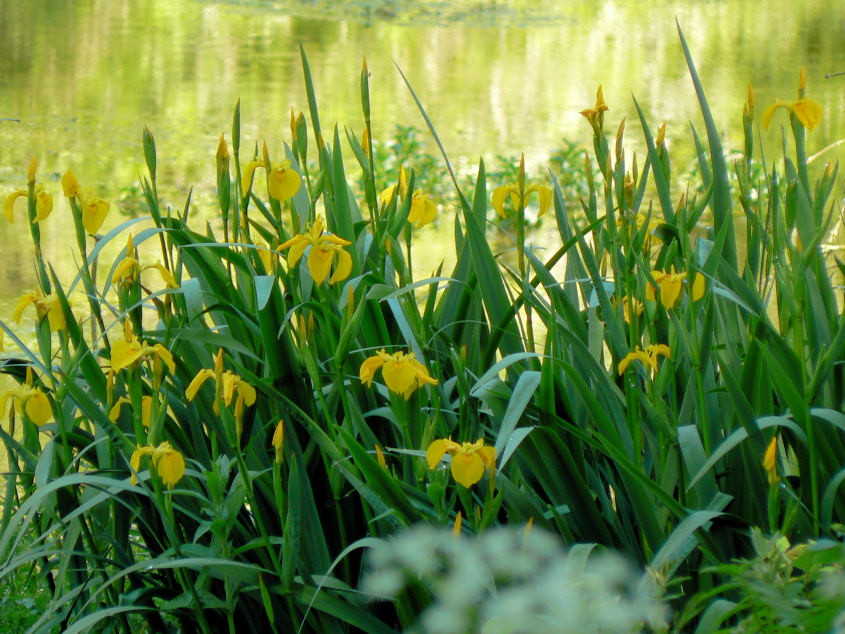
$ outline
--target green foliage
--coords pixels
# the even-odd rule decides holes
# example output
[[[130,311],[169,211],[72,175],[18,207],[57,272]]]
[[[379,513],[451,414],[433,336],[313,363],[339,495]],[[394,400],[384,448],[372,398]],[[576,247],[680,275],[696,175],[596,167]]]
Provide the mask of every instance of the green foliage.
[[[836,167],[829,166],[810,187],[803,126],[790,112],[794,152],[772,165],[752,156],[753,143],[729,166],[692,61],[683,45],[706,125],[690,195],[674,203],[671,163],[662,130],[654,134],[640,112],[647,153],[644,165],[628,165],[623,128],[609,141],[599,103],[592,112],[593,157],[582,162],[571,145],[558,155],[562,176],[526,175],[523,162],[509,161],[492,180],[483,161],[471,185],[456,174],[427,115],[420,109],[443,161],[426,156],[412,127],[400,129],[394,144],[373,140],[366,64],[360,76],[366,135],[322,128],[307,59],[301,52],[309,111],[292,118],[290,142],[241,148],[239,104],[215,159],[219,222],[195,217],[190,195],[181,210],[162,206],[155,175],[166,169],[146,128],[142,138],[147,173],[139,185],[146,213],[92,238],[86,228],[87,198],[67,191],[81,264],[70,284],[62,284],[40,250],[39,195],[34,163],[24,191],[39,289],[22,299],[23,326],[0,325],[24,351],[1,366],[20,385],[2,396],[10,424],[0,432],[10,460],[0,530],[0,579],[34,570],[50,590],[32,630],[273,630],[389,632],[414,626],[429,602],[447,600],[448,570],[403,589],[392,604],[375,603],[360,589],[363,552],[416,524],[453,527],[460,516],[465,537],[531,521],[573,549],[562,566],[589,543],[618,551],[666,587],[668,604],[691,624],[755,618],[776,600],[748,591],[748,600],[736,598],[737,582],[750,588],[758,569],[748,534],[753,526],[801,544],[834,537],[845,516],[845,431],[843,358],[845,331],[837,286],[821,247],[835,218]],[[412,266],[427,186],[449,181],[457,217],[440,208],[440,223],[453,226],[455,267],[418,280]],[[559,246],[552,254],[533,248],[526,218],[531,192],[543,199],[549,186]],[[524,598],[538,579],[504,569],[520,562],[511,545],[490,575]],[[795,601],[820,600],[815,585],[793,592],[792,569],[778,568],[779,589]],[[503,201],[510,214],[490,246],[491,200]],[[633,609],[621,630],[657,620],[653,612]],[[827,619],[838,604],[823,604],[823,615],[799,610],[789,618]],[[31,323],[35,349],[25,347],[15,332]],[[473,620],[492,617],[474,598]],[[580,576],[601,586],[587,565]],[[487,542],[466,542],[466,556]],[[425,455],[436,439],[443,453]],[[736,205],[746,223],[734,226]],[[559,588],[558,576],[542,587]]]

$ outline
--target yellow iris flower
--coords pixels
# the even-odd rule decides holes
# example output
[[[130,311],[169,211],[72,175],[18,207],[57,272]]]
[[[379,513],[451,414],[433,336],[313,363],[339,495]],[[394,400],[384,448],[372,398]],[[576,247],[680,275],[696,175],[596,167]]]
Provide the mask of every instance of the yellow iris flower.
[[[625,323],[630,323],[632,316],[631,310],[633,310],[633,314],[638,316],[642,314],[644,309],[644,303],[636,298],[625,295],[620,300],[623,307],[623,314]]]
[[[94,195],[90,189],[82,190],[72,170],[68,169],[62,177],[61,182],[63,192],[66,197],[76,197],[82,210],[82,221],[84,229],[91,235],[95,234],[102,224],[110,208],[110,203]]]
[[[156,447],[151,445],[144,447],[138,446],[130,458],[130,465],[132,469],[131,480],[132,485],[137,484],[136,474],[140,469],[141,457],[148,455],[152,456],[152,462],[165,485],[171,490],[183,476],[186,468],[184,457],[180,452],[172,447],[166,440]]]
[[[18,404],[18,408],[27,414],[30,420],[38,426],[40,426],[48,422],[53,416],[52,408],[48,396],[39,388],[31,385],[23,384],[15,388],[4,391],[0,399],[0,414],[5,413],[8,399],[12,399]]]
[[[53,204],[52,196],[45,191],[44,186],[39,184],[35,186],[34,192],[36,204],[36,215],[33,221],[33,224],[45,219],[49,215],[52,210]],[[5,198],[4,203],[4,212],[9,223],[14,223],[13,210],[15,202],[18,198],[29,196],[26,190],[16,190]]]
[[[816,127],[821,120],[823,115],[823,108],[818,102],[804,96],[804,89],[806,82],[806,75],[804,67],[801,67],[798,92],[799,97],[796,101],[790,102],[777,99],[775,103],[764,110],[762,117],[762,124],[765,129],[768,129],[774,114],[780,108],[784,108],[788,110],[790,114],[795,116],[802,125],[811,131]]]
[[[149,428],[151,424],[152,396],[147,395],[142,397],[141,408],[141,420],[144,427]],[[125,404],[131,404],[131,401],[126,397],[120,397],[112,407],[109,413],[109,418],[112,422],[116,422],[118,419],[120,414],[121,406]]]
[[[130,333],[130,339],[119,340],[114,342],[111,347],[111,362],[113,370],[116,372],[128,367],[146,357],[151,357],[160,359],[167,367],[171,373],[175,373],[175,364],[171,352],[161,344],[148,345],[132,338]]]
[[[605,102],[603,97],[602,86],[599,84],[596,97],[596,103],[594,108],[586,109],[581,111],[580,114],[586,118],[589,122],[594,131],[598,132],[602,129],[604,116],[603,113],[609,109]]]
[[[426,458],[429,469],[435,469],[446,453],[451,456],[451,472],[456,482],[468,488],[479,481],[486,470],[492,470],[495,466],[495,448],[491,446],[484,446],[483,438],[479,438],[475,443],[465,442],[459,444],[449,438],[435,440],[431,443],[426,451]]]
[[[503,218],[507,216],[504,210],[504,202],[509,197],[515,211],[521,206],[524,208],[527,206],[531,193],[536,192],[539,198],[539,210],[538,217],[543,216],[549,209],[551,202],[551,189],[542,185],[536,184],[525,188],[520,202],[520,193],[518,185],[504,185],[495,189],[492,196],[492,204],[498,215]]]
[[[322,217],[317,217],[316,221],[302,234],[297,235],[277,247],[276,251],[290,250],[288,254],[288,267],[294,267],[309,246],[308,268],[315,283],[319,285],[327,278],[334,262],[337,258],[337,265],[334,273],[329,280],[330,284],[346,279],[350,275],[352,268],[352,256],[342,247],[349,246],[351,242],[340,237],[324,233],[325,226]]]
[[[13,313],[13,318],[16,323],[19,323],[23,312],[30,304],[34,306],[39,320],[47,318],[51,332],[67,329],[66,319],[58,296],[54,294],[43,296],[38,289],[24,293],[20,298]]]
[[[658,368],[658,356],[663,356],[667,358],[671,358],[671,354],[669,346],[662,344],[652,344],[647,347],[645,351],[641,350],[638,346],[621,360],[618,366],[618,374],[622,375],[631,362],[638,360],[645,366],[652,370],[652,375],[654,375]]]
[[[425,384],[437,385],[438,381],[430,376],[426,367],[415,359],[415,353],[404,353],[400,351],[389,354],[383,348],[374,355],[365,360],[360,367],[359,374],[360,381],[370,387],[376,370],[381,368],[384,381],[390,390],[401,395],[407,401],[414,391]]]
[[[420,191],[415,191],[413,195],[409,214],[407,218],[408,222],[415,223],[418,229],[431,222],[436,218],[437,210],[437,205],[429,199],[428,195],[424,194]]]
[[[673,269],[669,272],[655,270],[651,271],[651,275],[658,286],[660,290],[660,300],[666,309],[670,309],[675,305],[681,294],[684,282],[687,277],[685,272],[677,273]],[[692,301],[697,301],[703,297],[705,290],[705,278],[700,272],[695,275],[692,285],[691,293]],[[646,300],[655,301],[655,286],[648,284],[646,290]]]
[[[271,197],[283,202],[293,197],[301,187],[301,177],[291,166],[291,161],[284,160],[269,169],[267,176],[268,192]],[[242,180],[242,184],[245,192],[251,190],[255,168],[260,167],[266,169],[267,165],[264,160],[255,160],[249,162],[244,169]]]
[[[257,395],[255,388],[239,376],[230,371],[223,371],[222,350],[221,348],[215,358],[215,369],[201,369],[192,380],[185,392],[186,397],[189,401],[193,401],[201,386],[209,379],[214,379],[216,395],[213,407],[215,413],[219,414],[219,404],[221,399],[226,406],[230,405],[236,393],[234,416],[236,421],[238,438],[240,437],[242,429],[243,414],[245,406],[251,406],[255,403]]]

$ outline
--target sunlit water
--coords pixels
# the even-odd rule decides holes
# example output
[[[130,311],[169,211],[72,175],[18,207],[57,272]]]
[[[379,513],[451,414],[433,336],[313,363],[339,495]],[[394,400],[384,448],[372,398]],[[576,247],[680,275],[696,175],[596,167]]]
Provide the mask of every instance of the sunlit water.
[[[845,70],[845,9],[840,0],[750,2],[746,0],[698,2],[635,1],[406,3],[374,0],[345,3],[235,2],[148,0],[94,0],[26,2],[0,0],[0,116],[20,121],[0,121],[0,195],[23,186],[30,157],[38,159],[39,178],[54,195],[55,209],[43,226],[45,252],[59,271],[74,271],[73,225],[57,179],[68,168],[114,204],[105,230],[125,220],[120,199],[136,200],[138,174],[142,172],[141,130],[145,124],[155,133],[159,156],[159,188],[162,198],[180,210],[190,187],[195,186],[196,215],[213,212],[214,151],[221,132],[230,138],[232,108],[241,99],[243,148],[265,139],[275,152],[289,137],[289,110],[308,111],[298,47],[301,42],[309,58],[324,128],[336,122],[360,134],[363,126],[358,86],[362,57],[368,58],[375,138],[389,139],[397,124],[425,126],[398,69],[402,69],[430,115],[451,158],[462,169],[470,169],[481,158],[524,153],[530,168],[538,172],[563,137],[590,144],[590,131],[579,111],[593,104],[598,84],[604,87],[610,130],[627,117],[626,138],[641,144],[632,94],[639,100],[653,129],[666,120],[675,170],[690,160],[689,122],[703,128],[674,22],[682,24],[727,148],[740,146],[740,115],[748,81],[753,82],[759,111],[776,98],[794,99],[800,65],[807,66],[808,94],[825,106],[824,120],[808,137],[809,153],[815,153],[845,137],[845,75],[825,80],[825,74]],[[14,225],[0,221],[0,318],[8,321],[17,294],[34,284],[30,244],[20,201]],[[451,222],[427,230],[418,262],[427,274],[440,260],[452,258]],[[783,114],[764,136],[772,156],[779,142]],[[822,152],[819,162],[843,158],[845,145]],[[445,200],[441,214],[450,215],[454,201]],[[123,241],[105,253],[114,258]],[[537,240],[554,242],[552,233]]]

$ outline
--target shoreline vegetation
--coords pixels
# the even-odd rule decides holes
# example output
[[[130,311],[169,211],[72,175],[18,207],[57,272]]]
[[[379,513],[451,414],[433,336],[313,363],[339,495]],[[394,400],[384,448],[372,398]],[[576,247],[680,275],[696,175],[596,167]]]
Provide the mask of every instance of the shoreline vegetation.
[[[625,121],[613,121],[601,88],[581,113],[594,138],[588,152],[566,142],[546,173],[526,174],[524,158],[500,161],[491,174],[482,160],[473,179],[457,176],[423,107],[405,80],[443,160],[420,150],[418,129],[399,128],[392,145],[372,139],[367,61],[360,72],[362,131],[322,128],[307,56],[300,48],[308,108],[291,112],[285,143],[241,146],[240,103],[214,157],[218,224],[192,217],[191,196],[178,208],[162,204],[154,132],[143,129],[142,212],[101,233],[112,206],[67,168],[56,190],[44,185],[34,158],[14,191],[3,193],[5,218],[30,233],[37,284],[0,323],[4,342],[20,350],[0,356],[0,371],[15,381],[0,397],[0,436],[8,455],[0,529],[1,627],[65,632],[406,631],[443,632],[828,631],[845,625],[845,492],[843,262],[822,248],[843,221],[838,165],[808,166],[807,139],[826,114],[800,68],[796,99],[757,105],[751,83],[742,112],[744,148],[727,157],[680,26],[678,33],[705,125],[691,130],[698,160],[679,196],[664,126],[640,116],[642,156],[626,150]],[[50,221],[54,197],[65,196],[73,217],[79,269],[64,283],[41,251],[41,227]],[[455,264],[418,278],[413,263],[427,247],[418,231],[430,222],[453,225]],[[536,249],[531,230],[540,221],[557,229],[556,247]],[[760,127],[783,126],[783,152],[760,146]]]

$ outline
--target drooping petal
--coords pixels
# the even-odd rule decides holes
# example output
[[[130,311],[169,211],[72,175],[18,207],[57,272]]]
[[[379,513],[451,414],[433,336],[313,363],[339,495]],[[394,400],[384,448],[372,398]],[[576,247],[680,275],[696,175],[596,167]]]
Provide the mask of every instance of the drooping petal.
[[[683,283],[683,274],[666,275],[660,283],[660,300],[666,309],[670,309],[673,307],[680,296]]]
[[[223,375],[222,382],[222,392],[223,400],[226,405],[230,405],[234,394],[238,377],[230,371],[226,371]]]
[[[469,453],[462,451],[458,451],[452,457],[451,472],[456,482],[468,488],[480,480],[485,470],[485,464],[481,457],[475,452]]]
[[[50,420],[53,414],[49,399],[45,393],[36,388],[26,400],[24,408],[26,413],[29,417],[37,426],[41,426]]]
[[[475,451],[481,458],[485,465],[485,468],[489,469],[493,469],[495,466],[495,447],[491,446],[482,446]]]
[[[426,459],[429,469],[434,470],[442,459],[445,454],[450,450],[454,451],[459,445],[450,439],[437,439],[430,444],[426,451]]]
[[[359,380],[368,387],[372,387],[371,386],[375,371],[384,365],[384,360],[379,354],[368,358],[362,363],[359,372]]]
[[[65,330],[67,327],[65,315],[60,301],[57,296],[51,295],[44,299],[47,310],[47,316],[49,327],[51,332],[57,332],[61,330]]]
[[[329,283],[332,284],[345,279],[351,274],[353,264],[351,255],[345,249],[338,249],[337,252],[338,259],[335,271],[330,278]]]
[[[192,380],[185,392],[185,396],[189,401],[193,401],[199,389],[205,381],[215,376],[214,371],[210,369],[201,369]]]
[[[31,304],[33,304],[40,295],[35,292],[29,291],[31,292],[24,293],[19,299],[13,314],[13,319],[17,324],[20,320],[24,309]]]
[[[792,104],[792,111],[804,127],[811,131],[815,128],[822,119],[823,109],[821,105],[814,100],[805,97],[800,99]]]
[[[114,404],[109,412],[109,418],[112,422],[116,422],[119,417],[120,413],[121,406],[124,404],[130,404],[130,400],[126,397],[120,397]]]
[[[313,245],[309,253],[308,260],[308,268],[316,285],[322,284],[329,275],[336,250],[326,245]]]
[[[105,200],[98,198],[92,198],[86,202],[82,209],[82,220],[83,226],[88,233],[92,235],[96,233],[102,225],[111,205]]]
[[[141,419],[143,427],[149,428],[151,425],[152,397],[148,395],[142,396],[141,411]]]
[[[533,185],[527,189],[527,192],[536,191],[539,197],[539,208],[538,217],[543,216],[548,210],[551,204],[551,190],[547,187],[540,185]]]
[[[693,301],[697,301],[702,298],[705,292],[705,288],[706,280],[703,274],[697,272],[694,279],[691,291],[691,296]]]
[[[510,185],[504,185],[495,189],[492,196],[492,204],[497,213],[500,217],[505,218],[506,216],[504,209],[504,203],[509,194],[517,190],[515,187]]]
[[[37,223],[47,218],[52,210],[53,204],[52,196],[44,191],[42,187],[41,189],[36,189],[35,195],[36,201],[36,215],[32,223]]]
[[[385,362],[382,369],[382,373],[385,383],[390,390],[402,395],[407,400],[416,386],[416,373],[414,367],[405,359],[400,360],[392,360]]]
[[[761,120],[764,129],[768,130],[772,119],[777,109],[782,107],[788,110],[790,109],[790,104],[782,101],[778,99],[775,104],[771,105],[765,109],[762,115]]]
[[[172,374],[175,373],[175,365],[172,354],[168,349],[161,344],[155,344],[152,348],[154,351],[156,356],[162,360]]]
[[[183,476],[185,471],[185,461],[183,455],[177,450],[171,448],[168,450],[154,455],[154,463],[163,483],[171,490]]]
[[[420,386],[424,383],[434,385],[438,385],[438,380],[431,377],[426,366],[414,358],[409,360],[409,362],[413,368],[416,375],[416,380]]]
[[[11,194],[6,197],[4,201],[4,212],[9,223],[13,223],[13,209],[15,201],[19,198],[27,196],[27,191],[17,190]]]
[[[241,396],[247,406],[251,406],[255,403],[257,394],[255,388],[243,379],[238,378],[237,385],[237,390],[240,398]]]
[[[301,177],[295,170],[291,169],[289,161],[285,161],[284,163],[277,166],[271,171],[268,177],[268,190],[271,197],[283,202],[293,197],[298,191],[301,185]]]
[[[111,347],[111,361],[112,367],[116,373],[127,367],[138,360],[142,354],[142,346],[140,342],[136,341],[128,342],[124,340],[118,340],[113,343]]]

